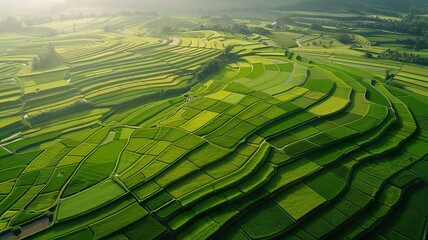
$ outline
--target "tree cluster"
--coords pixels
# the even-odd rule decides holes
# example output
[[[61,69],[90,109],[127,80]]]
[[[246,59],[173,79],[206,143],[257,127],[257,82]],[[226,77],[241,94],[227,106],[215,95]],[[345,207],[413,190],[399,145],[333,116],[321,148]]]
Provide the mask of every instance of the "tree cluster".
[[[62,116],[74,113],[85,110],[91,109],[93,106],[89,103],[79,99],[72,105],[68,107],[51,111],[43,113],[39,115],[34,116],[30,116],[27,120],[23,120],[28,122],[28,124],[33,125],[43,122],[51,120],[55,118],[62,117]]]
[[[0,20],[0,31],[4,31],[15,30],[21,28],[24,24],[22,20],[18,20],[17,18],[11,16]]]
[[[56,30],[53,30],[47,33],[43,33],[42,36],[43,37],[48,37],[59,36],[60,34],[61,33]]]
[[[383,52],[378,55],[378,58],[383,59],[398,61],[403,62],[413,63],[417,63],[419,60],[419,55],[416,55],[412,53],[401,52],[397,50],[387,49],[389,50],[387,50]]]
[[[265,28],[261,27],[251,27],[249,28],[251,32],[257,34],[266,36],[271,34],[271,31]]]
[[[348,29],[352,26],[344,22],[338,21],[326,20],[322,20],[324,21],[317,21],[315,26],[321,26],[321,29],[323,25],[324,26],[334,27],[338,29]],[[312,28],[313,30],[312,26],[311,24],[311,30]],[[318,30],[321,30],[319,27]]]
[[[400,18],[401,16],[401,14],[399,12],[391,10],[386,9],[374,8],[370,7],[366,7],[364,10],[369,13],[381,15],[387,16]]]
[[[342,33],[338,35],[337,34],[336,39],[341,43],[346,44],[350,44],[354,42],[354,38],[349,35],[349,34]]]
[[[428,32],[422,37],[411,38],[403,39],[396,39],[397,42],[401,44],[405,44],[408,45],[413,46],[414,50],[416,50],[428,48]]]
[[[313,30],[322,30],[323,26],[328,26],[335,27],[339,29],[366,28],[370,29],[383,30],[406,33],[422,36],[428,32],[428,21],[425,19],[417,16],[414,8],[410,8],[408,15],[400,20],[390,19],[384,19],[377,17],[362,16],[350,17],[330,17],[330,20],[324,20],[311,23],[310,28]],[[274,25],[270,24],[267,25],[268,28],[283,29],[284,24],[290,24],[307,21],[304,15],[294,14],[288,14],[276,18],[276,21]],[[360,13],[366,12],[375,13],[388,16],[401,17],[401,14],[395,11],[373,8],[364,8]],[[349,22],[349,20],[356,20],[355,24]]]
[[[104,27],[104,31],[108,32],[117,33],[121,33],[126,30],[125,29],[125,28],[119,25],[108,25]]]
[[[292,21],[293,23],[293,21],[290,15],[284,15],[276,18],[276,23],[279,24],[290,24]]]
[[[312,45],[313,46],[317,46],[321,47],[328,48],[333,46],[334,41],[330,40],[331,41],[324,41],[320,40],[318,41],[312,41],[311,44],[306,44],[306,46]]]
[[[385,72],[385,82],[389,85],[393,85],[395,84],[394,79],[395,81],[395,74],[391,73],[391,70],[389,69],[388,68]]]
[[[27,27],[32,26],[33,26],[46,23],[51,22],[55,20],[52,16],[40,15],[35,15],[33,16],[29,16],[23,17],[21,21],[22,21],[23,25]]]
[[[212,74],[220,70],[222,64],[221,60],[217,59],[211,59],[213,60],[209,60],[201,64],[201,66],[196,70],[195,77],[197,81],[200,81]]]
[[[248,27],[247,25],[243,24],[238,24],[226,25],[218,24],[214,23],[216,24],[212,24],[206,25],[208,24],[202,24],[198,26],[197,30],[211,30],[224,32],[237,33],[245,35],[257,34],[262,35],[270,35],[271,31],[265,28],[261,27]]]
[[[18,239],[21,234],[22,232],[22,227],[20,226],[16,226],[11,229],[12,234],[18,237]]]
[[[290,27],[286,24],[289,24],[294,21],[290,18],[290,16],[289,15],[285,15],[283,16],[277,17],[274,23],[268,24],[266,24],[266,28],[271,29],[284,30],[288,30],[289,28]]]
[[[320,22],[314,22],[316,23],[312,23],[310,27],[312,30],[323,30],[323,28],[322,24],[318,23]]]
[[[428,26],[428,21],[416,18],[407,17],[402,20],[392,20],[390,19],[386,20],[378,19],[374,22],[358,22],[355,26],[360,28],[379,29],[391,31],[396,32],[408,33],[417,35],[422,36],[427,32]]]
[[[173,32],[174,30],[175,29],[171,26],[164,26],[161,28],[161,32],[164,34],[169,34]]]
[[[42,69],[47,68],[54,58],[56,58],[57,54],[54,46],[51,42],[47,47],[46,51],[40,54],[33,58],[32,65],[32,69],[33,71],[37,71]]]
[[[364,58],[372,58],[373,56],[373,54],[369,51],[365,50],[364,53]]]

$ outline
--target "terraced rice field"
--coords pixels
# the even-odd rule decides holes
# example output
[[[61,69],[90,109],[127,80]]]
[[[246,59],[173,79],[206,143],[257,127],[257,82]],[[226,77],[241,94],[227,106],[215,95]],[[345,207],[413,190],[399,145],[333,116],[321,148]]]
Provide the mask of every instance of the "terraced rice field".
[[[221,33],[212,31],[185,32],[177,36],[180,44],[169,44],[168,40],[149,37],[137,37],[105,32],[89,26],[77,33],[39,39],[33,37],[21,46],[11,48],[0,60],[0,229],[6,234],[10,228],[51,217],[50,226],[32,234],[28,239],[140,239],[245,239],[355,239],[422,239],[426,234],[427,211],[418,211],[426,205],[428,181],[428,146],[426,90],[428,79],[425,69],[410,65],[398,66],[398,79],[410,90],[394,88],[383,84],[378,73],[353,65],[358,64],[376,67],[375,63],[337,57],[308,59],[299,55],[268,47],[249,40],[230,38]],[[32,51],[53,41],[65,63],[64,68],[32,73],[25,65],[32,58],[18,54],[20,47]],[[192,86],[189,73],[207,60],[218,57],[229,44],[237,57],[219,72]],[[68,69],[72,78],[64,81],[63,70]],[[30,125],[22,124],[25,117]]]

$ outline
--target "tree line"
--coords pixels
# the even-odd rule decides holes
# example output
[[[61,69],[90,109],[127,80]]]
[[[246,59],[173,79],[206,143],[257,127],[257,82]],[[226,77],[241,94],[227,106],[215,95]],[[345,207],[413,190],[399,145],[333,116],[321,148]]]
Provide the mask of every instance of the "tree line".
[[[257,34],[266,36],[271,34],[271,31],[265,28],[261,27],[249,27],[245,24],[222,24],[214,23],[212,24],[202,24],[198,26],[195,30],[211,30],[223,32],[236,33],[246,35]]]
[[[413,19],[405,18],[401,20],[383,19],[378,19],[374,22],[365,22],[361,21],[356,23],[354,27],[373,29],[379,29],[391,31],[395,32],[408,33],[416,35],[422,36],[428,32],[428,21],[420,19]]]
[[[383,52],[378,55],[378,58],[383,59],[398,61],[403,62],[414,63],[418,63],[419,59],[419,55],[416,55],[412,53],[402,52],[401,52],[397,50],[389,49]]]
[[[109,32],[115,33],[119,33],[119,34],[124,32],[125,31],[125,27],[118,25],[108,25],[104,27],[104,31]]]
[[[225,66],[231,62],[236,61],[237,57],[236,53],[232,53],[233,47],[232,45],[227,45],[229,46],[226,46],[223,53],[219,56],[213,59],[208,60],[202,63],[199,68],[193,72],[194,78],[188,83],[193,84],[203,80],[213,74],[219,71]]]
[[[0,20],[0,31],[6,31],[13,30],[21,28],[25,24],[23,19],[18,20],[18,19],[12,16],[10,16]]]

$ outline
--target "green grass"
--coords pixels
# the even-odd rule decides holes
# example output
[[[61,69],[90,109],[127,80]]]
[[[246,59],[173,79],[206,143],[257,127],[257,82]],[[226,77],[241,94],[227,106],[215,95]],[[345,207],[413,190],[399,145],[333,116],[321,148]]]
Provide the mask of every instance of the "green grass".
[[[80,156],[84,157],[88,155],[90,153],[98,146],[97,144],[89,143],[83,143],[81,144],[72,150],[69,154],[71,156]]]
[[[26,167],[16,167],[14,168],[13,168],[1,171],[0,180],[3,181],[7,181],[18,177],[25,168]]]
[[[179,182],[179,183],[170,187],[168,191],[173,197],[178,198],[182,197],[203,186],[213,181],[213,179],[206,174],[202,173],[197,173],[193,175],[192,176],[192,177]]]
[[[331,115],[340,111],[343,109],[350,103],[348,99],[345,99],[333,96],[320,104],[310,109],[309,111],[314,114],[320,116],[326,116]]]
[[[108,177],[112,174],[120,152],[126,144],[126,140],[118,140],[102,146],[100,147],[84,161],[82,166],[80,166],[78,170],[67,187],[64,192],[64,196],[69,196],[85,189],[92,186]]]
[[[11,224],[14,226],[18,226],[21,225],[26,222],[33,219],[41,216],[43,214],[39,213],[29,213],[21,212],[17,215],[15,216]]]
[[[306,181],[306,185],[316,192],[326,200],[330,200],[339,195],[339,193],[343,190],[345,186],[345,182],[344,182],[340,179],[334,175],[330,173],[323,173],[322,175],[316,176],[310,180]]]
[[[199,147],[186,156],[187,159],[194,164],[199,167],[203,167],[221,159],[230,153],[229,151],[216,146],[211,144],[205,144],[200,147]]]
[[[101,209],[97,209],[90,214],[82,216],[78,218],[71,219],[71,220],[61,224],[57,224],[51,228],[48,229],[31,237],[31,239],[36,239],[57,238],[65,234],[74,232],[80,229],[85,228],[92,223],[102,220],[115,213],[118,212],[134,203],[135,203],[135,199],[129,196],[128,197],[124,197],[117,200]]]
[[[284,152],[288,155],[293,156],[297,156],[309,151],[312,150],[317,149],[315,148],[320,147],[316,144],[306,140],[300,140],[289,145],[284,148]]]
[[[288,48],[297,47],[297,44],[295,39],[300,35],[298,34],[288,33],[276,32],[270,37],[272,41],[273,41],[281,47],[284,48]]]
[[[94,237],[92,232],[87,228],[83,228],[74,232],[68,234],[64,236],[61,236],[61,239],[65,239],[69,240],[76,239],[92,239]]]
[[[140,154],[132,153],[134,152],[124,151],[120,157],[119,164],[117,170],[118,173],[120,173],[129,168],[137,161],[141,158],[141,156]]]
[[[394,229],[396,233],[406,236],[408,238],[417,238],[421,237],[424,233],[424,220],[423,218],[427,216],[426,210],[420,210],[418,211],[414,208],[426,197],[427,191],[426,185],[412,189],[412,193],[411,197],[407,198],[404,203],[399,206],[399,210],[400,209],[404,210],[400,213],[396,212],[389,218],[384,227],[380,229],[380,232],[389,236],[388,231],[390,229]],[[416,211],[419,213],[417,215]],[[400,216],[397,215],[400,214]]]
[[[159,186],[164,187],[175,182],[179,179],[188,174],[194,172],[198,170],[198,168],[193,164],[189,161],[185,160],[186,161],[181,161],[175,164],[170,168],[163,172],[155,179],[156,183],[158,183]]]
[[[44,189],[43,190],[44,193],[47,193],[56,191],[61,190],[64,185],[71,176],[74,171],[76,170],[77,166],[76,164],[75,164],[59,168],[54,171],[51,178]]]
[[[275,199],[279,206],[285,210],[293,219],[297,220],[304,216],[317,207],[327,201],[325,199],[305,184],[303,184],[293,188],[288,192],[285,192],[277,196]]]
[[[200,128],[209,122],[213,119],[219,114],[217,113],[216,113],[208,111],[204,111],[192,119],[181,126],[184,130],[191,132],[192,132]]]
[[[100,221],[93,224],[89,225],[89,228],[94,232],[95,238],[99,239],[107,236],[137,221],[142,218],[149,213],[141,207],[138,203],[134,203],[128,207]],[[121,217],[126,215],[126,218]]]
[[[48,209],[55,205],[56,201],[57,202],[59,194],[59,192],[52,192],[44,194],[39,194],[36,198],[31,201],[27,208],[30,210],[39,211]]]
[[[159,161],[153,161],[149,163],[141,172],[145,179],[146,178],[150,178],[157,175],[158,174],[163,170],[167,168],[169,165],[163,162]]]
[[[423,204],[426,197],[427,113],[426,89],[428,78],[424,66],[376,59],[376,55],[387,47],[404,48],[395,40],[410,37],[404,34],[355,28],[341,29],[327,25],[338,21],[351,25],[369,16],[365,9],[361,14],[333,10],[299,11],[299,5],[288,18],[287,30],[271,29],[272,35],[222,33],[210,30],[190,31],[201,26],[245,24],[251,27],[265,27],[281,8],[240,9],[232,18],[187,16],[158,18],[149,14],[107,17],[103,16],[49,22],[32,27],[22,27],[19,34],[0,33],[0,144],[0,237],[14,225],[22,225],[50,211],[55,215],[52,225],[28,239],[266,239],[343,239],[364,238],[423,239],[427,215]],[[46,47],[50,41],[70,66],[71,82],[65,81],[59,65],[43,72],[31,73],[31,67],[22,65]],[[233,46],[232,54],[218,57],[227,62],[224,67],[206,78],[194,82],[193,73],[203,62],[219,56],[227,45]],[[355,50],[334,40],[337,34],[346,30],[362,47]],[[384,84],[385,69],[392,69],[396,77],[397,87]],[[104,31],[105,26],[115,26],[125,29],[123,34]],[[310,26],[313,22],[323,22],[322,36]],[[61,35],[40,37],[49,29],[58,29]],[[165,39],[180,38],[179,45],[165,43]],[[372,59],[362,57],[364,49],[375,54]],[[325,41],[327,46],[310,46],[313,42]],[[170,26],[174,31],[167,34],[159,30]],[[422,49],[417,52],[424,60],[427,51]],[[31,125],[22,120],[29,113]],[[79,28],[75,33],[71,28],[75,22]],[[89,104],[73,105],[76,100]],[[297,48],[297,38],[303,46]]]
[[[7,211],[12,208],[14,204],[21,200],[24,195],[26,194],[29,189],[29,187],[17,187],[12,190],[9,195],[2,200],[2,203],[0,207],[0,212],[2,215]]]
[[[166,230],[164,226],[160,224],[155,220],[151,217],[146,217],[131,225],[127,227],[123,230],[125,235],[131,240],[137,240],[141,238],[141,236],[145,236],[148,239],[153,239],[157,237],[163,233]]]
[[[282,209],[272,200],[267,202],[262,206],[258,207],[249,214],[248,218],[243,219],[240,223],[241,227],[246,234],[253,238],[262,238],[274,236],[282,231],[286,229],[294,223],[293,219]]]
[[[112,180],[107,180],[93,187],[64,200],[60,204],[58,211],[57,217],[58,221],[62,221],[71,218],[87,213],[117,198],[125,193],[124,189]]]
[[[272,192],[276,190],[282,186],[286,185],[303,177],[315,171],[320,168],[318,165],[306,159],[301,159],[301,160],[285,165],[278,169],[278,173],[265,187],[266,191]]]

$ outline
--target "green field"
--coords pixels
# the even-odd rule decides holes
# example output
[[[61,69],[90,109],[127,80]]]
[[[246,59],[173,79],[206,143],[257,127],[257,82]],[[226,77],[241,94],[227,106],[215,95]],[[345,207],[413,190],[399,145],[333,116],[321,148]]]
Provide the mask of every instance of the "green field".
[[[237,0],[229,15],[217,10],[198,17],[191,14],[158,15],[151,12],[134,12],[51,19],[20,27],[19,31],[0,28],[0,239],[18,239],[11,233],[19,226],[22,230],[19,238],[30,239],[249,239],[426,239],[428,226],[426,200],[428,196],[428,47],[410,46],[410,40],[420,35],[386,29],[397,21],[407,21],[403,12],[384,10],[368,5],[360,10],[350,9],[347,4],[317,11],[303,3],[288,9],[279,1],[266,1],[266,9],[238,8],[250,4]],[[389,49],[419,56],[416,62],[381,57]],[[38,57],[53,45],[55,53],[43,67],[36,67]],[[420,4],[419,17],[411,21],[425,21],[421,13],[427,10]],[[343,42],[341,33],[351,38],[349,43]]]

